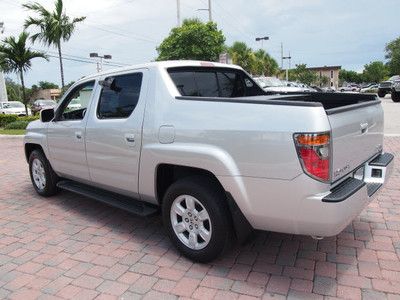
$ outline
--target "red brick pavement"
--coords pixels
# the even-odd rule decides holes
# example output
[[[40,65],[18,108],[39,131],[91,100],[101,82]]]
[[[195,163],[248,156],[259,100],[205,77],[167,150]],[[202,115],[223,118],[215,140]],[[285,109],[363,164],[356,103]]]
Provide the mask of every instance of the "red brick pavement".
[[[219,260],[209,264],[195,264],[179,255],[169,242],[158,216],[151,218],[138,218],[83,197],[66,192],[50,198],[42,198],[36,195],[31,185],[21,145],[21,139],[0,139],[0,298],[26,299],[35,298],[110,299],[116,298],[133,299],[139,298],[154,299],[196,298],[201,299],[251,299],[258,296],[267,299],[279,299],[287,297],[293,299],[331,299],[335,298],[360,299],[400,299],[400,163],[397,155],[394,176],[377,198],[337,237],[316,241],[308,237],[268,232],[258,232],[253,240],[242,246],[237,246]],[[400,138],[388,138],[385,142],[386,150],[400,154]]]

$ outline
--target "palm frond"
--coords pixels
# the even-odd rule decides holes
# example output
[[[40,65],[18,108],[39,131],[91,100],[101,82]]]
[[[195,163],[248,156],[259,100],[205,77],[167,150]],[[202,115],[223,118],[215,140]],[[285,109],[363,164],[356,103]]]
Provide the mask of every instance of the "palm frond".
[[[26,9],[30,10],[38,15],[37,17],[28,17],[25,21],[25,28],[32,26],[36,27],[39,33],[34,34],[32,37],[32,42],[39,41],[49,46],[52,45],[58,47],[61,41],[68,41],[71,37],[75,29],[76,24],[83,21],[86,17],[77,17],[72,19],[64,12],[63,0],[55,0],[53,11],[49,11],[40,4],[36,2],[32,3],[28,3],[23,5]]]
[[[12,36],[5,38],[0,48],[0,65],[2,69],[6,72],[15,72],[13,73],[24,72],[31,68],[31,60],[35,58],[43,58],[49,60],[46,54],[42,52],[38,51],[33,51],[27,46],[27,42],[29,38],[29,34],[23,31],[17,38]]]

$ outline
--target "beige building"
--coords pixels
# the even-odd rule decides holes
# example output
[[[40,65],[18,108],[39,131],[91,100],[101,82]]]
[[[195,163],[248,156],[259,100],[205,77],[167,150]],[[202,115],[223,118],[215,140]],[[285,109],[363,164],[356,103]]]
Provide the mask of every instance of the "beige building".
[[[313,67],[307,68],[307,69],[312,71],[316,73],[316,74],[319,78],[324,77],[324,76],[328,78],[328,83],[326,86],[332,87],[336,89],[338,89],[339,85],[339,72],[341,68],[341,66],[325,66],[321,67]]]
[[[41,99],[48,99],[55,100],[59,99],[59,98],[61,94],[61,89],[39,89],[33,94],[31,98],[32,100]]]

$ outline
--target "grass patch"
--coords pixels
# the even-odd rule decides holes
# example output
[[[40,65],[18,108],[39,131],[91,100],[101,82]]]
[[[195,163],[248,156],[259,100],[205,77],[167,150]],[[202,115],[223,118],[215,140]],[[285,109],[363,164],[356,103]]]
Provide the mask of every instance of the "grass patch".
[[[26,131],[25,129],[4,129],[0,128],[0,135],[24,135]]]

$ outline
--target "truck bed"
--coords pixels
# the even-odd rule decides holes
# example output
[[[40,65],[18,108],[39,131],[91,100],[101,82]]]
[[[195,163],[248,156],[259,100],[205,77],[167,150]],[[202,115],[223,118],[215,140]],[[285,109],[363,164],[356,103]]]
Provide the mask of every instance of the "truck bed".
[[[358,108],[371,105],[379,104],[380,102],[379,98],[374,94],[364,94],[342,93],[322,93],[318,92],[316,93],[300,93],[280,95],[270,94],[258,96],[240,97],[235,98],[209,97],[185,96],[179,96],[175,99],[182,100],[204,101],[221,102],[244,103],[253,104],[280,105],[305,106],[323,106],[328,115]]]

